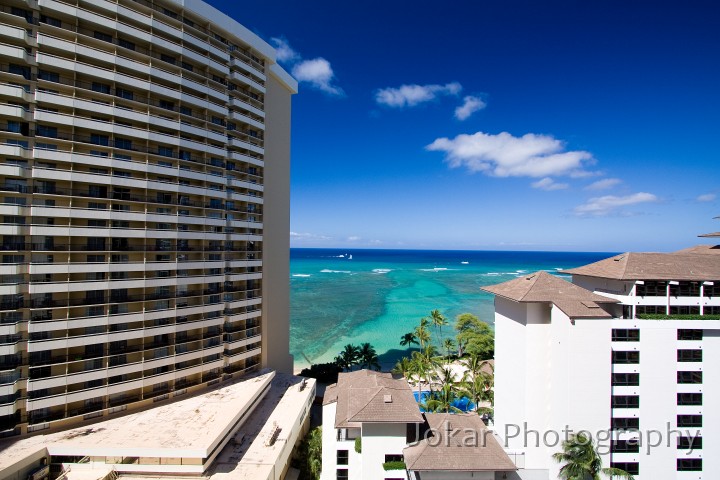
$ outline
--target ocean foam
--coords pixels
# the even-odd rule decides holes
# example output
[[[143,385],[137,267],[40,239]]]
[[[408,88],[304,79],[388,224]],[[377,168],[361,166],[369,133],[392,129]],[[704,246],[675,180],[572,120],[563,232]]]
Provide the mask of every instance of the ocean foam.
[[[324,273],[343,273],[347,274],[351,273],[350,271],[334,270],[326,269],[324,269],[319,272]]]
[[[304,278],[311,277],[311,275],[309,274],[293,274],[290,276],[295,277]]]
[[[426,269],[420,269],[421,271],[432,272],[446,271],[450,269],[443,267],[434,267],[436,268]]]
[[[372,272],[377,274],[381,274],[388,273],[392,271],[392,269],[385,269],[379,268],[377,269],[373,269]]]
[[[470,263],[467,261],[462,261],[461,264],[466,265]]]

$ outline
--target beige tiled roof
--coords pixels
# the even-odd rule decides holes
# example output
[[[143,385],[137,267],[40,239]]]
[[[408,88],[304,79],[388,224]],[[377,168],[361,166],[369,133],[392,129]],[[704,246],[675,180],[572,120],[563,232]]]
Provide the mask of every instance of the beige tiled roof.
[[[360,370],[353,372],[340,373],[337,384],[331,385],[326,389],[323,404],[337,402],[335,424],[335,428],[359,427],[362,422],[383,423],[422,423],[423,419],[410,387],[405,378],[395,379],[388,373],[382,373],[369,370]]]
[[[712,233],[704,234],[699,235],[699,237],[720,237],[720,232],[716,232]]]
[[[673,253],[680,254],[711,254],[720,255],[720,245],[699,245],[680,250]]]
[[[595,294],[583,288],[543,271],[531,274],[498,284],[481,288],[490,293],[518,302],[526,303],[547,302],[554,304],[570,318],[613,318],[599,304],[617,303],[616,300]]]
[[[563,271],[569,274],[623,280],[670,280],[703,281],[720,280],[720,255],[709,255],[710,249],[706,249],[704,254],[695,252],[655,253],[625,253],[584,266]],[[704,250],[696,246],[695,250]]]
[[[516,467],[478,415],[474,414],[456,414],[428,413],[424,415],[431,433],[417,443],[404,449],[404,459],[408,470],[415,471],[506,471],[516,471]]]

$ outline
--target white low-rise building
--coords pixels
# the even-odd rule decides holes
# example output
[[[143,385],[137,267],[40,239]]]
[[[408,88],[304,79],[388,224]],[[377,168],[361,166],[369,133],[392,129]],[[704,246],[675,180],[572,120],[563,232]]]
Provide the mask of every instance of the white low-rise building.
[[[483,289],[495,295],[495,428],[519,468],[516,479],[556,479],[560,467],[551,456],[562,449],[560,443],[569,433],[587,430],[598,443],[604,466],[622,468],[639,479],[720,479],[720,457],[710,454],[720,449],[720,412],[707,406],[720,404],[720,247],[701,246],[673,253],[627,253],[563,272],[572,275],[572,283],[542,271]]]
[[[350,479],[377,480],[463,479],[468,478],[499,480],[515,470],[515,466],[479,417],[474,414],[422,414],[405,378],[393,378],[392,374],[363,370],[340,374],[338,382],[328,387],[323,401],[322,480]]]

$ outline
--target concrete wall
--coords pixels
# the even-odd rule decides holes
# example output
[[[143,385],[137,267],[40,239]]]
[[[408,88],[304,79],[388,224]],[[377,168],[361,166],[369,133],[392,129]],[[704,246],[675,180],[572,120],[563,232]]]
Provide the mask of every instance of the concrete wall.
[[[407,428],[405,424],[366,424],[362,425],[362,480],[374,480],[386,478],[408,478],[404,470],[385,471],[382,466],[385,461],[385,454],[398,455],[403,455],[403,449],[407,446],[406,439]]]
[[[274,369],[281,372],[292,373],[293,360],[289,353],[289,244],[290,222],[290,150],[291,98],[292,92],[271,73],[267,77],[265,110],[266,114],[264,207],[263,224],[263,263],[262,366]]]

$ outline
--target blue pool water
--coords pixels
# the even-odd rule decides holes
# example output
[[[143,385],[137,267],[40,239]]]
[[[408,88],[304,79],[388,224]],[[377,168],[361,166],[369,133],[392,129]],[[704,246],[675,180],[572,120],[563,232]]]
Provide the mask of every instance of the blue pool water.
[[[471,400],[466,397],[462,397],[452,402],[452,405],[457,408],[463,412],[474,411],[475,405]],[[419,396],[417,391],[413,392],[415,400],[419,402],[423,402],[426,400],[430,393],[429,391],[421,391]],[[421,411],[426,411],[422,408],[420,408]]]

